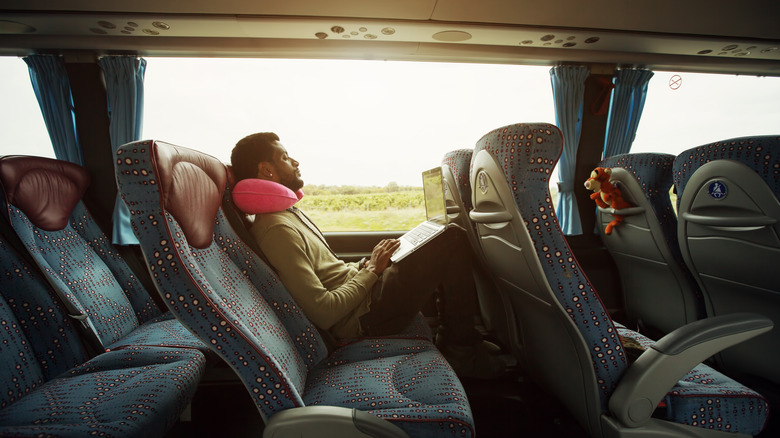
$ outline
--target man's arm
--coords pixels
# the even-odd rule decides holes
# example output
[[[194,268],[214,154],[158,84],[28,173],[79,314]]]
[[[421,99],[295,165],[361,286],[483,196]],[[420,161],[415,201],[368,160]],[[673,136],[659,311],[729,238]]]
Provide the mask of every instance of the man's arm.
[[[350,313],[359,305],[369,298],[371,288],[376,281],[377,275],[369,269],[363,269],[354,277],[336,289],[328,290],[316,275],[311,260],[305,250],[306,244],[300,234],[294,228],[280,224],[267,229],[263,235],[255,237],[268,260],[278,273],[282,282],[310,320],[319,327],[327,330]]]

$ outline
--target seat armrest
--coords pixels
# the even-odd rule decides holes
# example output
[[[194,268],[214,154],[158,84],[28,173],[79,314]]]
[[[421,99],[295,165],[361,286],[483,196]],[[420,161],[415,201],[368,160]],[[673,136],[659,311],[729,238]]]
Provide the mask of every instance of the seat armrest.
[[[499,223],[504,223],[508,222],[512,220],[512,216],[509,212],[505,211],[485,212],[474,210],[468,213],[471,220],[476,223],[488,224]]]
[[[332,436],[336,437],[355,438],[375,437],[380,438],[408,438],[407,434],[397,426],[374,415],[351,408],[327,406],[307,406],[284,410],[274,415],[268,420],[263,433],[263,438],[298,438]]]
[[[637,427],[646,422],[662,399],[680,379],[698,364],[720,351],[773,329],[773,322],[768,318],[754,313],[736,313],[701,320],[681,327],[665,336],[640,356],[629,368],[619,382],[609,401],[609,407],[612,414],[626,427]]]

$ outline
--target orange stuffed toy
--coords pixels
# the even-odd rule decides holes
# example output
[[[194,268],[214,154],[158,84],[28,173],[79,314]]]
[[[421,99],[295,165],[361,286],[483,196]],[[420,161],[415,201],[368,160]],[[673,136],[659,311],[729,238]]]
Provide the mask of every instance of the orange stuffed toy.
[[[623,199],[620,189],[613,185],[609,180],[612,172],[610,168],[597,167],[591,172],[591,176],[584,184],[585,188],[594,192],[589,198],[595,201],[597,205],[603,208],[612,208],[616,210],[631,207],[631,205]],[[622,222],[624,218],[622,215],[613,215],[614,219],[605,227],[605,234],[610,235],[613,228]]]

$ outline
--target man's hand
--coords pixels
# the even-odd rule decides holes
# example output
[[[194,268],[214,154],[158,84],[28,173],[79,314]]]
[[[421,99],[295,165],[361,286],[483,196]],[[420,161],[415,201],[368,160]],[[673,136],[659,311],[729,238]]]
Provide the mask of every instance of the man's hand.
[[[378,276],[390,265],[390,258],[395,251],[399,248],[401,242],[397,239],[384,239],[375,246],[372,252],[367,268]]]

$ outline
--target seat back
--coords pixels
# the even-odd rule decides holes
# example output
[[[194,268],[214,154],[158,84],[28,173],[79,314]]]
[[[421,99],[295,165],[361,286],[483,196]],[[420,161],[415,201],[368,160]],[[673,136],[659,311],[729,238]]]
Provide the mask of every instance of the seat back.
[[[4,408],[17,401],[45,382],[44,375],[31,343],[13,311],[4,296],[0,294],[0,339],[4,340],[0,350],[0,409]]]
[[[0,181],[3,189],[2,206],[5,218],[42,272],[78,312],[87,315],[87,320],[104,346],[109,346],[131,332],[143,322],[160,315],[160,310],[153,302],[150,296],[125,265],[123,271],[121,257],[109,248],[110,244],[89,214],[80,200],[90,180],[85,169],[75,164],[47,158],[24,156],[8,156],[0,158]]]
[[[229,223],[232,228],[243,242],[251,247],[261,258],[266,264],[270,266],[263,254],[260,248],[250,231],[252,225],[254,220],[254,215],[247,214],[242,211],[236,206],[232,196],[232,192],[236,183],[231,164],[226,164],[227,178],[227,183],[226,188],[223,193],[221,208]]]
[[[615,261],[619,270],[625,304],[630,324],[652,338],[659,338],[677,328],[706,316],[702,296],[697,284],[688,270],[679,248],[677,233],[677,220],[669,194],[672,184],[672,167],[675,156],[669,154],[642,153],[613,156],[600,162],[598,166],[612,168],[611,182],[619,188],[624,199],[633,206],[623,215],[624,221],[609,234],[605,234],[605,227],[615,217],[603,209],[597,207],[598,227],[602,240]]]
[[[510,304],[499,291],[492,276],[486,266],[484,256],[479,248],[479,242],[474,225],[468,216],[473,207],[471,196],[471,186],[469,178],[470,167],[474,149],[458,149],[445,154],[442,160],[442,173],[445,189],[445,198],[447,206],[448,223],[457,224],[465,230],[472,248],[476,257],[475,276],[475,282],[477,289],[482,321],[486,329],[504,346],[512,349],[514,355],[520,355],[519,343],[515,328],[514,315]]]
[[[3,303],[0,307],[5,306],[14,314],[6,317],[17,320],[16,326],[6,323],[0,323],[4,327],[13,327],[21,334],[17,337],[7,337],[3,335],[2,339],[26,340],[26,347],[35,355],[35,360],[25,359],[30,368],[33,362],[39,365],[43,381],[47,381],[88,360],[89,355],[82,341],[73,320],[68,317],[66,310],[50,289],[49,285],[41,276],[36,267],[32,265],[10,245],[5,236],[0,235],[0,293]],[[32,367],[28,374],[26,369],[24,378],[29,379],[34,375]],[[3,362],[10,361],[11,356],[5,357],[5,346],[1,349],[4,356]],[[2,381],[9,384],[13,381],[3,377]],[[1,394],[11,394],[4,390]],[[15,361],[18,357],[13,355]]]
[[[89,359],[87,351],[79,341],[79,334],[59,301],[53,298],[48,285],[37,272],[6,240],[5,236],[0,235],[0,338],[3,342],[0,348],[0,410],[28,395],[41,385]]]
[[[733,139],[700,146],[681,153],[674,162],[674,177],[678,194],[679,238],[683,256],[704,292],[708,314],[714,316],[749,310],[764,315],[780,323],[780,281],[777,274],[780,248],[780,136],[758,136]],[[733,373],[739,372],[760,376],[780,384],[780,331],[774,330],[727,350],[720,355],[723,368]]]
[[[232,367],[243,382],[264,419],[279,411],[303,405],[302,394],[309,370],[326,356],[327,350],[314,325],[306,319],[301,310],[288,294],[279,279],[233,231],[220,207],[227,178],[225,166],[215,158],[199,152],[161,142],[145,141],[124,145],[117,150],[116,172],[120,193],[131,214],[131,221],[157,288],[170,310],[193,332]]]
[[[552,124],[539,123],[511,125],[491,131],[477,142],[472,163],[471,180],[474,208],[471,214],[488,264],[508,294],[517,317],[526,366],[532,377],[558,397],[591,436],[601,435],[600,415],[607,409],[607,401],[627,366],[622,347],[614,326],[598,295],[587,279],[564,239],[556,216],[548,186],[550,175],[561,153],[563,140],[560,130]]]

